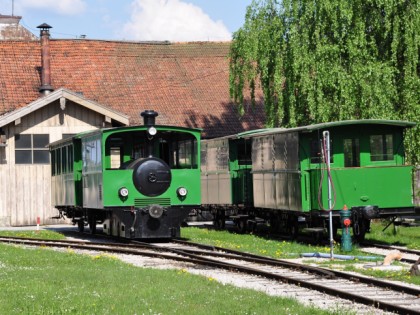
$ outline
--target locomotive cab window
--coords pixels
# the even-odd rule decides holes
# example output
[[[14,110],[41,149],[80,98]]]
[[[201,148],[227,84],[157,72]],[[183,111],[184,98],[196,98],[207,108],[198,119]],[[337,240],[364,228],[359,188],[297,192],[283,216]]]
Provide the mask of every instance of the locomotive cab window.
[[[182,169],[189,168],[197,168],[196,159],[196,146],[192,138],[187,140],[183,140],[174,142],[173,148],[172,153],[173,151],[173,163],[172,168]]]
[[[393,160],[394,156],[393,155],[393,138],[392,134],[384,134],[380,135],[371,135],[370,138],[371,161],[386,161]]]
[[[150,137],[146,131],[135,131],[131,133],[118,134],[111,135],[106,141],[105,152],[107,169],[130,169],[135,161],[150,157],[155,157],[164,161],[173,169],[180,169],[197,168],[197,145],[195,137],[191,135],[179,132],[171,131],[159,131],[156,136]]]

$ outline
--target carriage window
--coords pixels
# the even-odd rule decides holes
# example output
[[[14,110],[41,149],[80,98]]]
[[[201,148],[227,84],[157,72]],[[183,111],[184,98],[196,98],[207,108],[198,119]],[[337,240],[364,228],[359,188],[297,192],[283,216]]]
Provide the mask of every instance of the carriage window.
[[[67,163],[67,147],[63,147],[61,153],[62,151],[62,173],[67,173],[68,166]]]
[[[15,137],[15,164],[47,164],[50,162],[49,155],[49,150],[47,146],[49,142],[49,134],[16,134]]]
[[[318,140],[319,139],[312,139],[310,142],[310,159],[312,164],[315,164],[324,162],[323,159],[322,149],[321,145],[322,143],[322,139]],[[331,138],[330,141],[330,163],[333,163],[333,143]]]
[[[360,152],[359,139],[344,139],[343,143],[344,149],[344,159],[345,167],[359,167],[360,165]]]
[[[392,134],[388,134],[386,135],[372,135],[371,134],[370,139],[371,161],[382,161],[393,160],[393,139]]]
[[[58,175],[62,174],[71,173],[73,170],[73,164],[74,160],[73,153],[73,145],[69,145],[57,148],[51,151],[51,165],[52,175]]]
[[[51,175],[54,176],[56,175],[56,149],[51,151]]]
[[[73,172],[74,168],[73,170],[74,161],[73,150],[73,145],[69,145],[71,146],[68,146],[68,153],[69,159],[68,157],[69,168],[68,166],[69,172]]]
[[[99,139],[91,139],[93,140],[88,140],[82,143],[82,149],[83,171],[85,172],[96,171],[100,170],[102,165],[101,148],[101,144]]]
[[[251,141],[246,141],[246,139],[244,143],[239,143],[237,149],[238,147],[238,164],[241,165],[245,165],[252,164],[251,157],[252,148],[251,145]]]

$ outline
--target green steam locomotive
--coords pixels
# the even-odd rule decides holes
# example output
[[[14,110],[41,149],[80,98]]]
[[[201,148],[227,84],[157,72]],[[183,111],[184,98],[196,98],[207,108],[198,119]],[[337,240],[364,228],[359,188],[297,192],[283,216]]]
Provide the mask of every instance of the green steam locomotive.
[[[103,230],[107,234],[124,238],[134,238],[138,239],[179,237],[181,223],[185,220],[192,209],[199,207],[201,202],[200,187],[200,144],[201,130],[169,126],[155,125],[156,111],[143,111],[144,125],[138,126],[103,129],[79,134],[50,144],[53,205],[59,210],[60,216],[69,218],[78,225],[79,231],[83,231],[85,226],[89,224],[91,232],[95,234],[97,223],[103,223]]]

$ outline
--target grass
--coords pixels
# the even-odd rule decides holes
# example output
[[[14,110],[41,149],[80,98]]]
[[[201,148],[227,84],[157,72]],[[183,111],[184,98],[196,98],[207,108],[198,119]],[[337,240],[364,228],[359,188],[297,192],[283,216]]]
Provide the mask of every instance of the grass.
[[[330,247],[325,245],[314,245],[291,241],[272,239],[268,237],[249,234],[237,234],[233,232],[225,231],[219,231],[213,230],[191,227],[187,228],[182,228],[181,236],[193,242],[201,243],[216,246],[243,251],[250,253],[281,259],[300,258],[302,253],[330,253]],[[337,244],[335,243],[334,254],[363,255],[367,255],[354,246],[352,252],[342,252]]]
[[[262,293],[221,284],[211,279],[192,275],[182,270],[158,270],[134,267],[121,262],[111,255],[105,254],[95,256],[77,255],[69,249],[66,253],[54,252],[48,249],[24,249],[20,246],[0,245],[0,306],[0,314],[276,314],[342,314],[338,309],[327,312],[302,306],[293,300],[267,296]],[[295,242],[274,240],[264,236],[236,234],[231,232],[189,227],[182,229],[182,236],[190,241],[239,250],[276,258],[298,258],[302,252],[329,253],[329,246],[316,246]],[[418,228],[398,227],[395,234],[392,226],[382,233],[385,223],[379,221],[372,224],[372,232],[366,235],[367,240],[420,249],[420,237]],[[403,281],[420,285],[420,277],[411,277],[407,271],[387,271],[356,269],[354,264],[362,261],[316,260],[310,260],[324,266],[359,272],[377,277]],[[64,238],[63,234],[43,230],[39,231],[0,231],[0,235],[58,239]],[[369,255],[364,253],[354,244],[351,253],[342,253],[337,243],[334,254],[346,254],[358,256]]]
[[[223,247],[276,258],[298,258],[303,253],[309,252],[330,253],[329,245],[313,245],[291,241],[279,240],[273,239],[268,236],[263,236],[248,234],[238,234],[234,232],[224,231],[219,231],[203,228],[188,227],[182,229],[182,237],[194,242]],[[383,232],[382,231],[387,222],[379,221],[372,223],[371,232],[366,234],[366,240],[392,245],[406,246],[413,249],[420,249],[420,235],[418,227],[408,227],[398,226],[396,235],[391,227]],[[341,252],[340,245],[335,243],[334,250],[334,254],[341,254],[357,256],[372,256],[361,251],[357,244],[353,244],[351,252]]]
[[[411,249],[420,250],[420,227],[416,227],[394,226],[392,225],[384,231],[382,231],[390,221],[384,220],[382,221],[378,221],[372,224],[371,228],[371,232],[366,234],[366,240],[374,242],[382,243],[391,245],[406,246]]]
[[[33,238],[38,239],[46,239],[57,240],[61,240],[66,238],[63,234],[52,231],[46,230],[38,230],[40,231],[32,230],[10,231],[1,230],[0,232],[0,236],[11,237]]]
[[[207,229],[189,227],[182,229],[182,236],[190,241],[233,249],[280,259],[297,258],[303,253],[324,253],[329,254],[330,250],[329,246],[317,246],[291,241],[284,241],[274,240],[267,237],[255,235],[244,235],[226,231],[218,231]],[[382,231],[387,222],[380,221],[372,223],[371,233],[366,234],[366,239],[372,241],[392,245],[408,246],[407,248],[420,249],[420,235],[418,227],[406,227],[398,226],[396,235],[391,227],[383,232]],[[371,264],[371,261],[363,261],[359,259],[342,261],[336,259],[332,261],[328,260],[320,260],[311,259],[309,262],[318,264],[326,267],[335,268],[340,264],[340,268],[349,271],[355,271],[363,274],[381,278],[404,281],[405,282],[420,285],[420,277],[411,276],[408,270],[396,271],[388,271],[356,268],[354,264]],[[335,244],[334,254],[341,254],[362,257],[368,256],[375,257],[374,255],[362,252],[357,244],[353,244],[352,251],[348,252],[341,251],[339,244]],[[378,256],[377,260],[383,260],[383,257]],[[393,264],[400,264],[396,262]]]
[[[341,314],[339,310],[328,312],[300,305],[295,300],[268,296],[262,293],[220,284],[213,279],[192,275],[182,270],[158,270],[135,267],[120,261],[111,255],[107,254],[92,256],[75,254],[72,250],[62,253],[43,248],[27,249],[17,246],[0,244],[0,306],[0,314]]]

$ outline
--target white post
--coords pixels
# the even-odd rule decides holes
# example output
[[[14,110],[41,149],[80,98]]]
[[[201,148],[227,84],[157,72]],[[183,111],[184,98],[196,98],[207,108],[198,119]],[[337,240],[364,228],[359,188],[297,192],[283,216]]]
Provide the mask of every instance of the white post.
[[[327,167],[328,192],[328,198],[329,220],[329,224],[330,246],[330,258],[333,259],[333,249],[334,245],[333,234],[333,228],[332,211],[331,207],[332,207],[331,189],[330,168],[330,136],[329,131],[324,131],[323,134],[323,141],[325,145],[326,156],[325,159]]]

